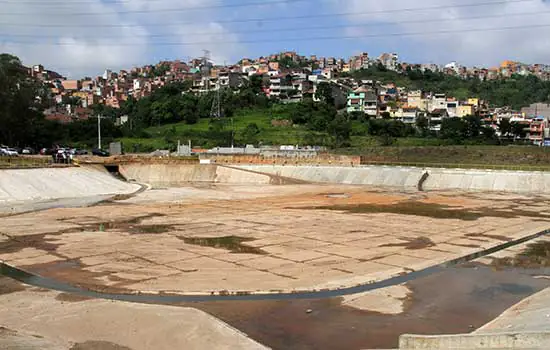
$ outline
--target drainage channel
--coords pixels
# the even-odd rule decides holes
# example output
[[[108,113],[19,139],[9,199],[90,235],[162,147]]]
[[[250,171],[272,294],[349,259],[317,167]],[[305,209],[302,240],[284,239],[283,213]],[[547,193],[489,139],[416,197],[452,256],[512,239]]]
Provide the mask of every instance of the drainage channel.
[[[235,294],[186,295],[154,294],[117,294],[100,292],[88,290],[46,277],[35,275],[0,261],[0,275],[9,277],[28,285],[87,297],[121,301],[139,303],[169,304],[187,302],[232,301],[268,301],[318,299],[331,298],[357,294],[398,285],[443,271],[447,268],[474,260],[484,256],[489,255],[549,234],[550,228],[538,233],[513,241],[509,242],[481,251],[464,256],[447,262],[420,270],[397,276],[381,281],[342,289],[284,293],[260,294],[239,293]]]

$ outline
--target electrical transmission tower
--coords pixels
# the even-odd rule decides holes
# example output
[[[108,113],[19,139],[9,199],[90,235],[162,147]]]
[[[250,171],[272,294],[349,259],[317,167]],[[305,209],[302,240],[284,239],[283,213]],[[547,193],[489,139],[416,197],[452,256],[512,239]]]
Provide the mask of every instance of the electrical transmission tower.
[[[212,118],[219,119],[222,117],[221,108],[220,89],[220,85],[218,81],[216,84],[214,97],[211,109],[210,117]]]

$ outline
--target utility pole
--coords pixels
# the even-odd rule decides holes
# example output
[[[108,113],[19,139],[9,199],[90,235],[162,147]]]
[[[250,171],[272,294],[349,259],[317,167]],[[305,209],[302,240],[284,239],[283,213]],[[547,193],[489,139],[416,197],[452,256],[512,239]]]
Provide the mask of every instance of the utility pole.
[[[98,149],[100,149],[102,148],[101,141],[101,116],[99,113],[97,116],[98,135]]]

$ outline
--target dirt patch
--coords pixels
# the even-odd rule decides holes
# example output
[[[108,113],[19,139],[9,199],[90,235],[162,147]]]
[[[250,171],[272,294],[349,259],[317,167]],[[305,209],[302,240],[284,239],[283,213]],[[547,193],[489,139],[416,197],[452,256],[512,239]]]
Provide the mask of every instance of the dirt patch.
[[[370,203],[350,204],[310,207],[299,209],[309,209],[328,210],[345,211],[351,213],[369,214],[386,213],[427,217],[437,219],[456,219],[466,221],[474,221],[484,217],[513,218],[521,217],[542,218],[550,218],[550,216],[543,214],[538,211],[532,211],[510,208],[510,210],[504,210],[487,207],[469,208],[451,206],[437,203],[430,203],[422,201],[403,201],[392,204],[374,204]],[[295,208],[286,208],[289,209],[297,209]]]
[[[4,277],[0,276],[0,295],[9,294],[21,291],[23,291],[27,288],[24,285],[17,281],[13,279],[6,277]]]
[[[457,219],[471,221],[479,219],[482,214],[463,208],[455,208],[444,205],[427,203],[416,201],[405,201],[389,205],[369,204],[371,203],[344,205],[323,206],[310,208],[309,209],[331,210],[344,211],[352,213],[370,214],[381,213],[389,213],[405,215],[421,216],[440,219]]]
[[[254,241],[254,238],[248,238],[233,236],[228,236],[224,237],[215,237],[211,238],[203,237],[197,238],[181,237],[177,237],[185,242],[183,243],[194,245],[217,248],[228,250],[232,253],[237,254],[249,254],[264,255],[268,254],[268,253],[259,248],[247,246],[243,244],[245,242]]]
[[[404,237],[399,239],[405,241],[402,243],[396,243],[380,245],[379,247],[403,247],[408,250],[417,250],[424,249],[436,246],[436,244],[430,239],[426,237],[408,238]]]
[[[131,348],[114,343],[109,342],[105,341],[85,341],[87,342],[78,343],[74,344],[69,350],[132,350]]]
[[[118,201],[127,200],[132,198],[135,196],[132,194],[117,194],[111,199],[114,201]]]
[[[0,243],[0,252],[4,254],[9,254],[18,252],[25,248],[31,247],[36,249],[50,252],[54,252],[60,245],[55,243],[49,242],[46,238],[46,236],[57,235],[61,233],[44,233],[42,234],[37,234],[25,236],[21,236],[13,237],[6,241]]]
[[[80,302],[85,301],[93,299],[91,298],[74,294],[66,293],[59,293],[55,298],[56,300],[64,302]]]
[[[525,250],[513,257],[497,258],[493,258],[491,265],[497,267],[510,267],[535,268],[550,267],[550,242],[546,241],[539,242],[528,244]]]
[[[469,244],[451,243],[447,242],[446,244],[453,246],[463,247],[468,248],[481,248],[481,246],[473,244]]]
[[[85,269],[86,266],[75,260],[69,261],[58,261],[49,263],[32,265],[24,268],[30,273],[50,278],[55,281],[60,281],[60,288],[65,282],[83,289],[101,292],[128,293],[128,289],[124,288],[121,283],[106,287],[104,279],[110,277],[111,271],[93,272]]]

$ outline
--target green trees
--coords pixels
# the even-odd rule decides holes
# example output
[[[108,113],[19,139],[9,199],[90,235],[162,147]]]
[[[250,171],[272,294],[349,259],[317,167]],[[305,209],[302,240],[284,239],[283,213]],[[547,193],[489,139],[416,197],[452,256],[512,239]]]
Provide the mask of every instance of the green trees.
[[[352,125],[343,114],[339,114],[329,123],[328,128],[329,133],[334,139],[334,147],[350,147],[350,137],[352,130]]]
[[[322,82],[317,86],[317,90],[315,94],[315,97],[322,102],[323,102],[329,105],[333,105],[335,104],[335,100],[333,96],[333,89],[331,84],[326,82]]]
[[[453,140],[453,142],[460,144],[466,141],[472,142],[485,141],[494,139],[495,133],[494,129],[488,126],[484,126],[480,117],[476,116],[467,116],[463,118],[456,117],[443,119],[439,135],[441,138]]]
[[[246,128],[242,130],[241,135],[241,140],[243,144],[257,144],[258,142],[258,135],[260,134],[260,130],[257,124],[255,123],[249,123],[246,127]]]
[[[45,123],[42,111],[48,99],[48,93],[46,88],[38,81],[28,76],[26,68],[22,64],[20,60],[15,56],[7,54],[0,54],[0,143],[12,145],[35,145],[34,136]]]
[[[421,137],[427,137],[429,134],[429,120],[427,117],[423,116],[418,116],[416,119],[416,126],[419,133]]]
[[[440,92],[463,100],[469,97],[477,96],[487,101],[493,106],[510,106],[515,109],[519,109],[532,103],[550,101],[550,81],[544,81],[533,75],[524,76],[515,74],[512,78],[480,81],[477,77],[463,79],[457,76],[448,75],[441,72],[436,72],[415,70],[408,67],[402,74],[373,66],[368,69],[364,69],[352,73],[353,78],[376,80],[386,83],[392,83],[415,90],[419,89],[425,91]]]

